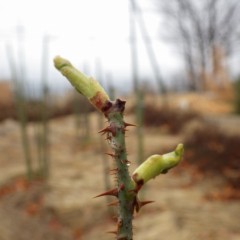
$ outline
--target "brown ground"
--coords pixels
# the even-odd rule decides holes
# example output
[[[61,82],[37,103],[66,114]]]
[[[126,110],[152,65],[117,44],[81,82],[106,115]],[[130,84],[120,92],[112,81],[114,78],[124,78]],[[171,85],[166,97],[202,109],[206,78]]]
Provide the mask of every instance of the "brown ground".
[[[100,136],[96,133],[98,129],[96,113],[91,113],[91,139],[87,142],[80,141],[76,136],[73,116],[65,117],[50,121],[51,170],[51,176],[47,185],[39,181],[29,184],[21,177],[24,172],[24,168],[18,123],[10,120],[3,121],[0,126],[0,163],[1,169],[0,182],[2,186],[0,190],[0,240],[35,240],[56,239],[109,240],[115,238],[105,232],[114,230],[114,219],[109,216],[104,198],[92,199],[96,195],[104,191],[102,162],[103,158],[102,151],[99,142]],[[202,239],[211,240],[225,239],[234,240],[240,239],[240,226],[239,222],[240,210],[240,200],[218,200],[206,198],[211,193],[222,191],[223,179],[219,176],[205,177],[201,175],[194,176],[193,171],[179,167],[180,172],[176,169],[151,181],[144,192],[142,198],[156,201],[147,206],[135,217],[134,226],[135,240],[162,240],[198,240]],[[144,129],[145,154],[147,156],[158,150],[160,154],[163,149],[174,147],[178,143],[184,140],[186,135],[197,125],[202,124],[195,121],[187,125],[184,130],[176,135],[170,135],[156,127]],[[230,134],[239,132],[240,119],[227,114],[230,109],[218,107],[222,111],[212,108],[213,114],[208,114],[204,116],[216,125],[220,124],[221,128]],[[134,163],[136,156],[136,141],[135,130],[131,129],[128,133],[127,141],[129,158]],[[30,125],[29,132],[34,144],[34,124]],[[134,122],[132,116],[127,116],[129,122]],[[131,171],[135,168],[133,163],[130,167]],[[37,150],[32,149],[33,156]],[[107,157],[104,161],[111,161]]]

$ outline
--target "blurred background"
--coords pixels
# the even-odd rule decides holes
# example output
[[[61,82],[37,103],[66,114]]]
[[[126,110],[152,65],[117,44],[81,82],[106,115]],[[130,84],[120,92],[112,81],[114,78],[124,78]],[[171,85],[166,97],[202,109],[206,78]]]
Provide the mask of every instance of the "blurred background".
[[[106,206],[113,199],[93,199],[93,197],[114,185],[113,177],[109,175],[110,169],[114,168],[114,161],[103,154],[110,149],[97,132],[105,126],[105,121],[84,98],[77,94],[69,83],[53,66],[53,59],[57,54],[68,59],[83,72],[97,79],[113,99],[118,98],[127,100],[125,120],[138,126],[128,131],[126,137],[131,172],[150,155],[172,151],[179,142],[185,143],[184,159],[178,167],[150,182],[140,198],[156,201],[134,217],[134,235],[137,240],[146,239],[157,240],[162,238],[174,240],[205,239],[209,240],[226,239],[235,240],[240,239],[239,217],[240,213],[240,154],[238,150],[240,143],[240,83],[239,56],[240,32],[240,2],[236,0],[204,0],[200,1],[180,0],[130,0],[126,1],[108,0],[30,1],[0,0],[0,200],[0,240],[114,239],[107,231],[113,230],[116,220],[116,209]]]

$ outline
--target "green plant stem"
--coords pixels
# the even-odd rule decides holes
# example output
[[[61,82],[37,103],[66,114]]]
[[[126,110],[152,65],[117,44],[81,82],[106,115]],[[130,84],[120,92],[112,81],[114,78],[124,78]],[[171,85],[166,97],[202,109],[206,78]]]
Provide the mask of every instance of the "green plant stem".
[[[49,147],[49,127],[48,120],[49,116],[48,107],[49,90],[47,85],[48,73],[48,65],[46,64],[48,61],[49,49],[49,45],[50,37],[47,35],[45,35],[42,40],[42,64],[41,79],[42,91],[41,112],[41,130],[42,128],[41,137],[41,149],[42,175],[43,178],[46,179],[49,177],[50,171],[50,166]]]
[[[131,193],[132,187],[132,181],[128,169],[128,164],[126,148],[125,139],[125,124],[123,118],[123,113],[125,102],[120,100],[116,100],[112,107],[107,116],[109,123],[110,128],[113,130],[108,136],[110,145],[114,153],[117,170],[117,187],[119,204],[118,215],[118,220],[117,239],[121,239],[132,240],[132,223],[134,207],[134,194]]]
[[[135,196],[136,194],[132,191],[133,187],[133,182],[128,171],[128,164],[125,140],[125,133],[126,125],[123,119],[123,114],[125,107],[125,102],[118,99],[114,102],[110,101],[108,96],[98,82],[93,79],[88,77],[80,72],[75,68],[74,68],[70,62],[57,56],[54,60],[55,66],[72,84],[76,89],[80,93],[87,98],[97,109],[103,113],[108,120],[109,126],[100,132],[107,135],[107,138],[112,149],[116,164],[117,188],[112,190],[112,194],[103,194],[106,195],[113,195],[118,198],[118,225],[116,233],[116,239],[128,240],[132,240],[132,221],[134,209]]]
[[[26,167],[26,174],[28,179],[32,181],[33,174],[32,165],[32,161],[30,151],[30,147],[29,140],[27,132],[27,118],[26,101],[24,95],[24,89],[23,76],[19,76],[17,72],[16,66],[13,55],[13,50],[11,45],[7,45],[6,47],[8,59],[11,71],[14,89],[14,98],[17,110],[17,114],[20,126],[22,144],[25,161]],[[21,64],[21,72],[24,71],[22,70],[23,66]]]
[[[46,85],[43,85],[43,97],[41,109],[41,113],[42,117],[41,121],[42,129],[41,141],[42,153],[42,160],[41,162],[43,163],[42,174],[45,180],[46,179],[48,178],[50,173],[49,158],[49,146],[48,137],[49,133],[48,118],[48,111],[47,107],[48,97],[48,89]]]
[[[27,124],[25,104],[25,99],[24,101],[22,97],[17,97],[17,101],[19,101],[17,105],[18,109],[18,116],[20,120],[20,124],[21,132],[22,143],[25,159],[26,166],[27,170],[27,178],[31,181],[33,177],[32,164],[29,147],[29,141],[27,133]]]
[[[106,191],[110,189],[111,189],[111,183],[109,173],[110,169],[110,165],[109,160],[104,154],[101,154],[101,156],[103,167],[103,174],[105,190]],[[105,144],[102,140],[102,138],[99,138],[100,150],[100,152],[106,152],[106,148]],[[98,114],[98,123],[99,129],[102,129],[103,127],[103,120],[102,115]],[[113,212],[114,213],[112,208],[108,208],[108,212],[110,216],[113,216]],[[110,196],[107,196],[106,201],[106,202],[108,206],[111,202]]]
[[[136,120],[138,128],[137,129],[137,162],[139,166],[143,161],[144,157],[144,137],[143,133],[144,109],[144,95],[143,90],[142,90],[138,88],[136,94],[136,100],[137,98],[136,106]]]

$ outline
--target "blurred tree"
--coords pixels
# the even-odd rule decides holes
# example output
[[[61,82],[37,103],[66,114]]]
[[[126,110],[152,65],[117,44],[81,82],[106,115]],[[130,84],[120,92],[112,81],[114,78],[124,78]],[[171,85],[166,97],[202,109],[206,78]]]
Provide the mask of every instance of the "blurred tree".
[[[214,57],[217,48],[224,52],[225,59],[227,58],[235,52],[239,44],[240,36],[240,16],[239,12],[240,8],[240,1],[236,0],[204,0],[200,1],[182,0],[172,0],[168,1],[155,1],[160,12],[164,14],[168,31],[167,37],[174,42],[181,51],[182,56],[184,60],[189,81],[189,88],[193,90],[206,89],[208,79],[207,72],[211,71],[212,77],[216,69]]]
[[[239,115],[240,115],[240,77],[238,77],[237,82],[236,80],[234,86],[235,92],[235,113]]]

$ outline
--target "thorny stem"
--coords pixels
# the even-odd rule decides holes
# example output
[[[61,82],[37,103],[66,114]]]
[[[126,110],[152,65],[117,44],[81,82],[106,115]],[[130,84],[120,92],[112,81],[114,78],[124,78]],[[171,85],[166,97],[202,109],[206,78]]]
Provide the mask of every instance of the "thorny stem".
[[[109,126],[100,132],[106,134],[109,144],[113,151],[112,156],[114,156],[116,163],[116,170],[117,184],[116,189],[114,189],[108,194],[103,195],[113,195],[118,198],[118,225],[116,233],[116,239],[121,240],[132,240],[132,221],[134,209],[135,194],[131,191],[134,186],[133,182],[129,174],[128,168],[128,164],[125,141],[125,131],[126,125],[123,120],[123,114],[125,107],[125,102],[118,99],[114,102],[110,101],[108,96],[99,84],[98,82],[93,79],[86,76],[73,67],[70,62],[57,56],[54,60],[55,66],[72,84],[76,89],[76,90],[89,99],[89,100],[97,109],[103,113],[108,120]]]
[[[123,113],[125,106],[125,102],[117,99],[109,110],[106,116],[109,122],[109,129],[111,130],[107,135],[108,140],[111,147],[114,153],[114,157],[116,162],[116,167],[117,185],[118,193],[117,195],[119,203],[118,208],[118,218],[117,239],[130,240],[132,239],[132,222],[134,207],[134,194],[130,193],[133,188],[132,181],[128,169],[128,164],[126,148],[125,139],[125,123],[123,120]]]
[[[174,151],[163,155],[155,155],[151,156],[136,169],[131,177],[130,177],[128,168],[129,162],[127,158],[125,139],[125,131],[128,126],[135,126],[124,122],[123,115],[126,102],[119,99],[111,101],[106,93],[99,83],[92,78],[90,78],[80,72],[72,66],[70,62],[57,56],[54,60],[55,67],[67,78],[76,89],[80,93],[84,96],[107,118],[109,125],[98,133],[105,135],[113,152],[108,154],[114,158],[116,163],[116,168],[112,170],[116,173],[117,186],[113,189],[98,195],[97,197],[110,195],[117,198],[118,212],[118,219],[117,230],[111,232],[116,234],[116,240],[132,240],[133,238],[132,223],[134,211],[138,212],[140,208],[153,201],[147,201],[141,202],[138,198],[138,192],[146,182],[162,173],[166,173],[170,169],[177,165],[181,160],[183,153],[183,145],[180,143]]]

